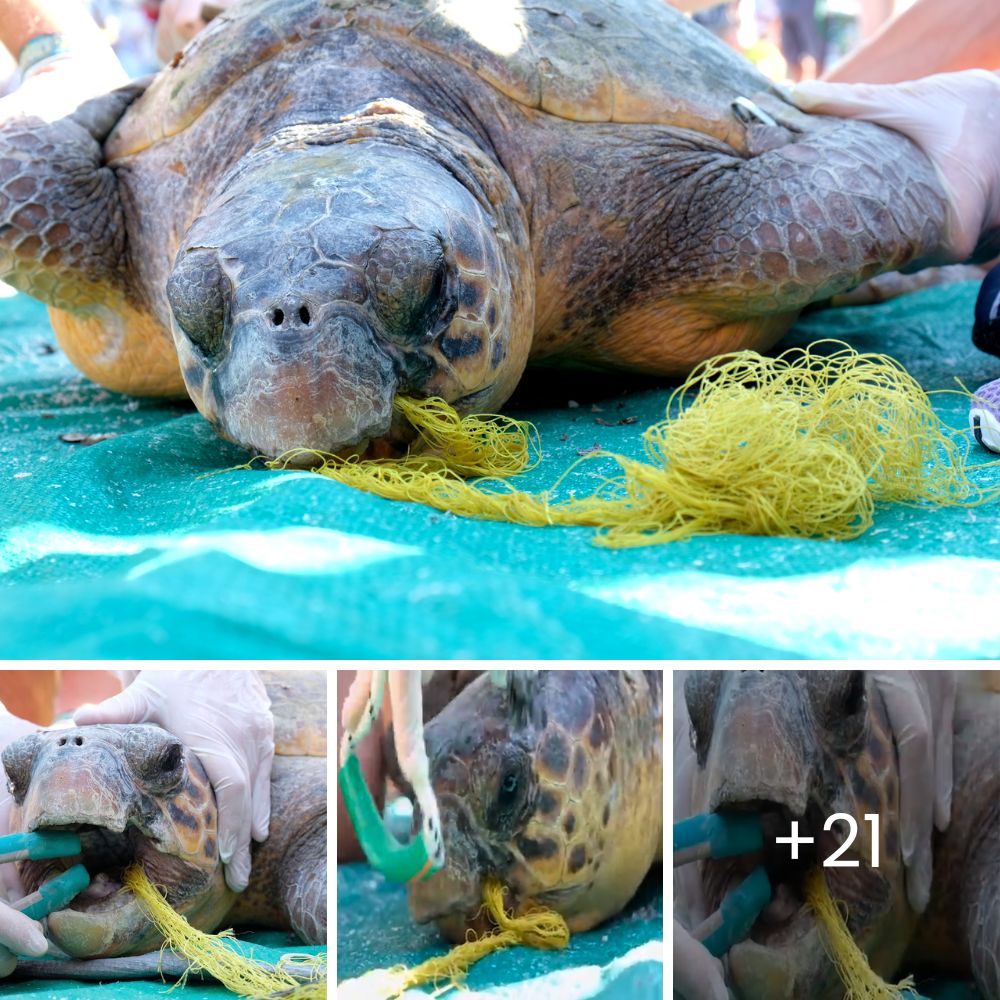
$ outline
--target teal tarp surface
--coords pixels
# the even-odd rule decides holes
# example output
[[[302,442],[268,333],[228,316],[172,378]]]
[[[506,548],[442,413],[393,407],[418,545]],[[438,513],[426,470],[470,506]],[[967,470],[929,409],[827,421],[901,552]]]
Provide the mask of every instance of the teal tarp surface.
[[[655,865],[633,900],[618,917],[589,932],[573,935],[567,949],[556,952],[519,947],[492,954],[472,967],[466,983],[474,996],[514,998],[558,997],[562,1000],[660,1000],[663,996],[662,944],[663,940],[663,870]],[[370,970],[401,964],[411,967],[434,956],[446,953],[447,947],[433,925],[414,925],[407,908],[405,888],[387,881],[365,863],[337,865],[337,982],[359,976]]]
[[[30,657],[747,657],[995,657],[1000,641],[1000,504],[966,510],[886,509],[866,537],[847,543],[729,536],[621,552],[594,547],[589,529],[540,529],[464,520],[416,505],[385,502],[307,473],[236,471],[198,478],[246,459],[186,405],[124,398],[87,382],[56,349],[43,307],[19,295],[0,304],[0,655]],[[1000,374],[1000,362],[974,350],[969,338],[975,284],[932,289],[879,306],[814,313],[800,321],[788,343],[842,336],[859,348],[897,356],[927,388],[955,388],[954,375],[972,388]],[[642,428],[661,417],[668,387],[601,390],[569,408],[574,391],[549,374],[545,408],[523,403],[511,412],[537,422],[545,450],[543,466],[521,480],[528,488],[545,488],[584,450],[596,445],[639,457]],[[951,424],[965,424],[967,402],[945,395],[935,405]],[[60,434],[117,434],[92,446],[66,443]],[[600,467],[581,471],[576,489],[593,489]],[[980,472],[985,481],[1000,481],[994,468]],[[634,424],[604,426],[627,416]]]
[[[153,1000],[170,996],[170,1000],[232,1000],[234,995],[219,984],[191,980],[183,987],[169,991],[175,980],[164,982],[158,979],[100,983],[71,980],[34,979],[29,981],[13,980],[0,986],[5,1000],[16,1000],[29,997],[33,1000],[108,1000],[115,997],[124,1000]],[[302,946],[293,935],[274,932],[256,932],[239,936],[241,941],[251,945],[254,957],[262,961],[276,962],[285,954],[292,952],[299,954],[319,954],[327,949],[320,947]]]

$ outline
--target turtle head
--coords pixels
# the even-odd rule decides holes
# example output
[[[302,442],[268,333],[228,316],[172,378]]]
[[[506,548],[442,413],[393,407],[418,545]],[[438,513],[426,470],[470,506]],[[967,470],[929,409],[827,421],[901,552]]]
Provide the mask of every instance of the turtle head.
[[[172,735],[155,725],[92,725],[31,734],[9,744],[1,756],[12,798],[11,831],[76,830],[81,838],[81,856],[17,863],[27,893],[74,864],[83,863],[91,877],[91,885],[65,908],[48,917],[49,935],[61,948],[73,957],[91,958],[143,953],[159,947],[163,941],[122,881],[124,870],[139,863],[151,881],[165,892],[168,903],[197,927],[212,929],[230,907],[235,896],[226,886],[217,847],[217,813],[214,795],[201,762]]]
[[[506,882],[515,862],[515,840],[532,818],[538,793],[538,780],[533,768],[533,734],[511,723],[506,706],[506,693],[482,676],[468,686],[424,727],[431,782],[437,800],[446,854],[445,867],[424,880],[409,885],[409,910],[418,922],[436,920],[443,934],[453,940],[463,941],[467,928],[486,930],[485,919],[475,920],[483,904],[483,879],[493,875]],[[389,771],[396,782],[412,796],[412,791],[396,766],[394,753],[389,754]],[[418,808],[414,814],[418,828],[422,819]]]
[[[765,848],[760,854],[701,862],[707,913],[716,910],[724,896],[762,863],[772,884],[772,900],[753,925],[749,937],[729,950],[730,976],[746,1000],[786,1000],[796,996],[835,997],[843,993],[812,912],[805,904],[804,877],[828,859],[848,865],[821,868],[832,896],[848,914],[848,928],[880,976],[891,975],[900,960],[908,937],[899,930],[914,919],[906,900],[899,831],[897,758],[884,706],[870,675],[863,671],[744,671],[696,671],[686,679],[685,694],[698,766],[692,784],[692,812],[750,811],[763,817]],[[798,846],[798,861],[792,860],[790,843],[777,844],[774,838],[791,836],[793,820],[799,837],[814,839]],[[865,817],[877,813],[878,867],[873,866],[873,823]],[[852,817],[831,824],[827,820],[837,813]]]
[[[226,438],[268,456],[299,447],[332,452],[390,454],[413,434],[393,408],[395,396],[441,396],[462,412],[482,412],[499,407],[514,389],[526,362],[534,317],[522,211],[510,183],[497,166],[446,125],[434,126],[408,106],[384,101],[369,105],[337,124],[287,126],[253,149],[222,182],[183,240],[167,288],[181,365],[189,392],[200,410]]]

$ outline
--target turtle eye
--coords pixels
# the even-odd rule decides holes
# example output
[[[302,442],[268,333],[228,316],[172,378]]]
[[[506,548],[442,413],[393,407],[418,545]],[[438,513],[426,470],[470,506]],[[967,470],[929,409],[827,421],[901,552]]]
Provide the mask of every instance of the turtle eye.
[[[512,799],[516,794],[518,787],[518,779],[516,773],[510,771],[504,778],[501,783],[499,797],[502,802],[505,799]]]
[[[166,292],[176,323],[191,342],[206,359],[212,359],[221,352],[229,310],[229,279],[223,272],[217,256],[213,250],[200,248],[181,253],[167,283]]]
[[[180,783],[184,772],[184,747],[176,738],[164,734],[165,738],[151,747],[147,738],[144,746],[138,745],[130,755],[137,776],[148,791],[160,794],[170,790]]]
[[[530,783],[525,772],[525,762],[520,759],[502,765],[498,769],[501,777],[495,791],[493,799],[486,811],[486,820],[489,827],[500,833],[510,832],[516,827],[530,804],[529,800]]]
[[[420,341],[435,335],[449,323],[457,305],[448,289],[448,269],[443,250],[438,240],[426,234],[417,232],[394,232],[385,234],[372,252],[366,270],[379,317],[388,335],[403,341]]]
[[[9,744],[2,752],[2,763],[7,779],[6,784],[7,790],[17,803],[21,803],[28,789],[35,759],[43,741],[35,734],[30,734]]]

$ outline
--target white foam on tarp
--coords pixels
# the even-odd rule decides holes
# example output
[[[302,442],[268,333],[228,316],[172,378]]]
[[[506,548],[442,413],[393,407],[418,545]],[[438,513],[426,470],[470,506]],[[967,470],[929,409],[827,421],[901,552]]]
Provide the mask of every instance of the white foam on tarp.
[[[778,577],[734,575],[689,571],[576,583],[572,588],[596,599],[694,627],[749,640],[780,650],[812,657],[932,658],[939,657],[997,657],[1000,646],[1000,561],[967,557],[938,556],[858,561],[836,570]]]
[[[420,548],[325,528],[295,526],[273,529],[211,531],[117,536],[75,531],[46,523],[25,524],[0,535],[0,573],[9,572],[27,564],[60,555],[104,557],[130,557],[149,552],[151,557],[129,569],[127,579],[136,579],[169,564],[209,553],[220,553],[261,570],[292,575],[322,575],[353,570],[382,561],[423,554]]]

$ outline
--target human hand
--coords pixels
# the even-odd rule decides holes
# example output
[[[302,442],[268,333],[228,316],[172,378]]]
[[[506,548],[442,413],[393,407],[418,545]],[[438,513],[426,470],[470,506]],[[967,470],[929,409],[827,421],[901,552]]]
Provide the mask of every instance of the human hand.
[[[10,976],[17,964],[17,955],[41,956],[46,952],[48,944],[40,923],[24,915],[7,904],[23,897],[23,889],[14,864],[0,865],[0,978]],[[37,731],[38,727],[9,713],[0,704],[0,750],[22,736]],[[10,833],[9,824],[11,798],[4,779],[0,791],[0,837]]]
[[[164,64],[170,61],[176,53],[182,50],[192,38],[205,28],[207,22],[202,17],[203,7],[208,6],[218,9],[231,6],[237,0],[213,0],[209,5],[203,0],[163,0],[157,20],[155,36],[155,47],[157,58]]]
[[[949,205],[944,250],[952,262],[963,262],[971,256],[981,235],[1000,226],[1000,75],[983,70],[967,70],[962,72],[939,74],[900,84],[836,84],[824,81],[809,81],[798,84],[790,90],[793,102],[804,111],[865,120],[897,130],[917,144],[929,158],[945,190]]]
[[[16,90],[0,99],[0,122],[19,116],[36,117],[49,124],[69,115],[87,100],[107,93],[127,83],[129,78],[111,48],[107,46],[88,50],[74,51],[28,71],[24,80]]]
[[[104,723],[121,724],[152,722],[174,734],[200,758],[214,790],[218,805],[219,849],[229,887],[238,893],[246,888],[250,873],[250,840],[262,841],[268,836],[270,810],[270,778],[274,749],[270,701],[260,677],[252,671],[199,670],[181,671],[144,670],[123,692],[95,706],[84,706],[73,715],[77,725]]]
[[[921,914],[928,905],[932,879],[931,840],[934,826],[943,831],[949,825],[953,779],[953,724],[957,678],[953,671],[911,670],[872,671],[875,682],[884,700],[897,747],[900,775],[900,819],[902,856],[907,869],[907,896],[914,910]]]
[[[695,939],[678,920],[674,919],[673,928],[673,962],[675,991],[685,1000],[728,1000],[729,994],[725,984],[722,964],[720,960],[711,955],[701,942]]]

